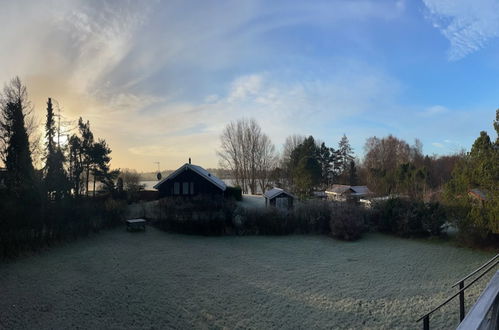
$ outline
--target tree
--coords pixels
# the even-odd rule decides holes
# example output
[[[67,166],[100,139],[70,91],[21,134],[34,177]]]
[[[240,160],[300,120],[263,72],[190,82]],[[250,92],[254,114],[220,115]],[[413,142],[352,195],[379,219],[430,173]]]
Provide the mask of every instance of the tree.
[[[444,192],[445,200],[453,214],[461,233],[477,240],[482,240],[488,237],[491,233],[499,234],[499,150],[497,143],[499,136],[498,124],[499,118],[499,109],[496,112],[496,121],[494,121],[494,127],[498,136],[495,143],[492,142],[489,136],[486,132],[482,131],[479,136],[474,142],[470,152],[459,162],[452,173],[452,179],[446,184]],[[467,193],[472,189],[478,189],[483,192],[486,196],[484,201],[478,201],[474,198],[470,197]]]
[[[306,137],[298,134],[295,134],[287,137],[283,146],[283,151],[282,156],[280,162],[280,166],[281,170],[274,173],[275,175],[279,174],[281,176],[278,180],[275,177],[274,180],[279,181],[280,185],[278,186],[289,189],[292,189],[293,185],[293,175],[292,171],[293,167],[291,163],[291,155],[293,151],[297,147],[302,144]]]
[[[93,196],[95,196],[96,188],[96,183],[97,181],[102,183],[108,191],[112,191],[114,188],[114,181],[119,173],[120,172],[110,171],[109,163],[111,159],[110,155],[112,151],[108,146],[105,140],[99,138],[98,142],[93,143],[89,151],[90,157],[90,172],[93,177]]]
[[[81,139],[74,133],[69,139],[68,143],[69,147],[69,177],[70,185],[72,189],[75,196],[80,196],[82,192],[83,186],[83,182],[82,175],[84,168],[83,158],[82,143]]]
[[[44,169],[44,179],[45,187],[49,199],[59,199],[64,195],[68,188],[67,177],[64,167],[65,158],[63,153],[59,144],[56,145],[55,140],[56,130],[52,102],[51,98],[48,98],[47,107],[47,119],[45,127],[46,149],[46,161]]]
[[[328,187],[333,183],[334,179],[334,167],[336,160],[336,153],[334,149],[326,146],[324,142],[322,142],[318,150],[318,161],[321,168],[321,184],[324,189]]]
[[[1,97],[0,106],[1,115],[0,120],[1,155],[7,169],[7,178],[6,182],[7,188],[17,196],[30,191],[34,191],[35,185],[35,173],[32,161],[29,140],[29,135],[25,123],[26,116],[31,112],[31,105],[29,101],[26,87],[17,76],[11,80],[10,85],[5,86],[4,91]]]
[[[138,171],[126,169],[122,171],[121,170],[119,178],[123,186],[123,190],[127,193],[129,199],[134,200],[139,192],[144,189],[144,185],[140,183],[140,174],[136,172]]]
[[[350,162],[349,175],[349,185],[354,186],[356,186],[358,183],[358,178],[356,166],[354,160],[351,160]]]
[[[85,124],[80,116],[78,123],[78,126],[81,137],[80,140],[80,152],[82,164],[85,174],[85,193],[88,197],[89,188],[88,190],[89,184],[90,172],[93,160],[92,151],[93,146],[94,142],[94,138],[93,134],[90,129],[90,124],[88,120]]]
[[[391,135],[390,136],[381,139],[374,137],[368,138],[365,145],[365,154],[363,164],[366,170],[367,175],[366,179],[369,187],[377,193],[382,195],[397,193],[405,193],[402,191],[398,191],[399,184],[397,171],[401,165],[414,162],[414,156],[419,154],[416,150],[419,146],[412,147],[406,142]]]
[[[322,175],[322,169],[318,160],[319,154],[319,149],[313,137],[309,136],[292,151],[290,158],[290,171],[292,175],[294,190],[303,196],[309,196],[312,190],[320,184]]]
[[[351,147],[348,139],[344,133],[338,145],[338,149],[336,153],[337,163],[336,170],[337,168],[338,175],[343,175],[347,174],[350,166],[350,162],[354,159],[352,146]]]
[[[233,173],[237,185],[242,188],[243,193],[257,193],[257,184],[259,181],[262,188],[267,184],[269,175],[275,166],[275,149],[268,136],[262,132],[260,127],[254,119],[242,119],[235,122],[228,123],[221,136],[221,148],[218,152],[221,167],[228,169]]]

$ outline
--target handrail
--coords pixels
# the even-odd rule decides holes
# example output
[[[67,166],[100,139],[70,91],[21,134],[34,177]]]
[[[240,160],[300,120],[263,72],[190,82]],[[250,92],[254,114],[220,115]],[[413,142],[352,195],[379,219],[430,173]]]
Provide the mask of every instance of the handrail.
[[[491,263],[495,260],[499,258],[499,254],[498,254],[492,258],[486,263],[465,277],[458,281],[454,284],[451,286],[453,287],[457,286],[460,283],[466,280],[471,277]]]
[[[492,325],[496,324],[497,325],[499,321],[499,300],[496,298],[499,297],[499,269],[489,282],[489,283],[467,315],[458,327],[457,330],[473,329],[480,329],[489,328],[490,325],[492,329],[498,329]],[[486,317],[488,313],[492,311],[490,319]]]
[[[457,296],[464,293],[465,290],[476,282],[489,272],[492,269],[496,266],[499,265],[499,258],[496,262],[486,269],[483,273],[468,284],[460,289],[460,290],[453,295],[448,298],[442,303],[438,306],[415,321],[418,322],[425,319],[425,323],[424,325],[425,329],[430,327],[429,326],[429,316],[436,311],[449,302]],[[489,265],[491,261],[488,261],[485,266]],[[465,280],[461,280],[458,284],[463,282]],[[483,265],[480,269],[480,270],[484,268],[484,266]],[[492,260],[496,260],[495,256]]]

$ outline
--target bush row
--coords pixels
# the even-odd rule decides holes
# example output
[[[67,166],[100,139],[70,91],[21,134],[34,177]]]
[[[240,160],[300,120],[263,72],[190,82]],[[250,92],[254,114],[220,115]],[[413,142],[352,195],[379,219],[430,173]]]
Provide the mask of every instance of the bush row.
[[[66,240],[88,235],[91,232],[98,231],[103,228],[115,226],[123,221],[126,206],[126,202],[109,199],[105,199],[66,198],[56,202],[40,201],[36,199],[17,198],[5,194],[0,197],[0,258],[15,256],[24,251],[38,249],[58,241]]]
[[[237,207],[233,202],[198,198],[188,200],[167,198],[160,201],[159,219],[156,223],[158,227],[162,229],[194,234],[215,235],[234,233],[240,235],[280,235],[300,233],[306,233],[329,234],[339,239],[350,240],[358,239],[366,228],[369,212],[357,206],[348,204],[337,204],[329,202],[313,200],[300,203],[292,210],[285,211],[272,207],[262,209]]]
[[[404,237],[413,237],[436,236],[441,234],[443,226],[446,221],[446,213],[444,208],[438,203],[426,203],[419,201],[412,201],[398,198],[394,198],[383,202],[375,204],[371,218],[371,225],[376,229],[382,232],[389,232]]]

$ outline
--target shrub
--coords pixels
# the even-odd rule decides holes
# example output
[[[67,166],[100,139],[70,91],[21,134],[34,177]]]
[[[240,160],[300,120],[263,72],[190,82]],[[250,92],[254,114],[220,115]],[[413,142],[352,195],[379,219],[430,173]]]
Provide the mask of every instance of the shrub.
[[[160,200],[159,204],[160,212],[160,218],[157,222],[158,227],[164,230],[170,230],[184,233],[210,235],[218,235],[226,233],[228,227],[232,226],[232,219],[234,208],[234,204],[230,201],[201,197],[195,197],[191,199],[173,198],[167,198]]]
[[[242,199],[242,190],[240,186],[232,187],[228,186],[225,191],[226,197],[231,198],[237,201],[241,201]]]
[[[360,238],[365,229],[365,217],[366,211],[357,205],[335,203],[332,211],[331,218],[329,223],[331,235],[336,238],[349,241],[356,240]]]
[[[297,232],[302,233],[317,233],[324,234],[329,233],[329,224],[331,216],[332,207],[332,203],[328,201],[316,200],[309,200],[301,203],[296,206],[292,213],[293,221]]]
[[[384,202],[380,202],[375,205],[375,209],[373,213],[372,222],[380,231],[393,233],[400,236],[407,237],[420,236],[441,235],[442,227],[446,220],[444,209],[437,203],[426,203],[419,201],[413,201],[397,198],[393,198]]]
[[[124,216],[126,212],[127,205],[126,201],[122,200],[117,200],[110,198],[104,202],[104,220],[105,218],[104,225],[106,227],[111,227],[122,223],[124,219]]]

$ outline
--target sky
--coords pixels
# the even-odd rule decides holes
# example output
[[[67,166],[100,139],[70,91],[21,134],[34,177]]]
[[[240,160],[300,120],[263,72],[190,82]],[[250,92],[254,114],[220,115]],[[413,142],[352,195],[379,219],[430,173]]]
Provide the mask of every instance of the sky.
[[[217,167],[221,133],[228,123],[243,118],[255,118],[279,151],[286,137],[293,134],[310,135],[335,148],[343,133],[347,135],[358,157],[362,159],[365,140],[372,136],[382,137],[392,134],[411,143],[418,137],[422,142],[424,154],[448,154],[469,148],[481,130],[485,130],[494,137],[492,125],[499,103],[499,0],[353,0],[303,1],[299,0],[167,1],[0,0],[0,86],[17,75],[26,83],[41,129],[48,96],[56,100],[70,129],[78,117],[89,120],[95,136],[106,140],[112,149],[112,166],[116,168],[132,168],[142,171],[155,171],[159,160],[162,169],[175,169],[192,157],[193,163],[207,167]]]

